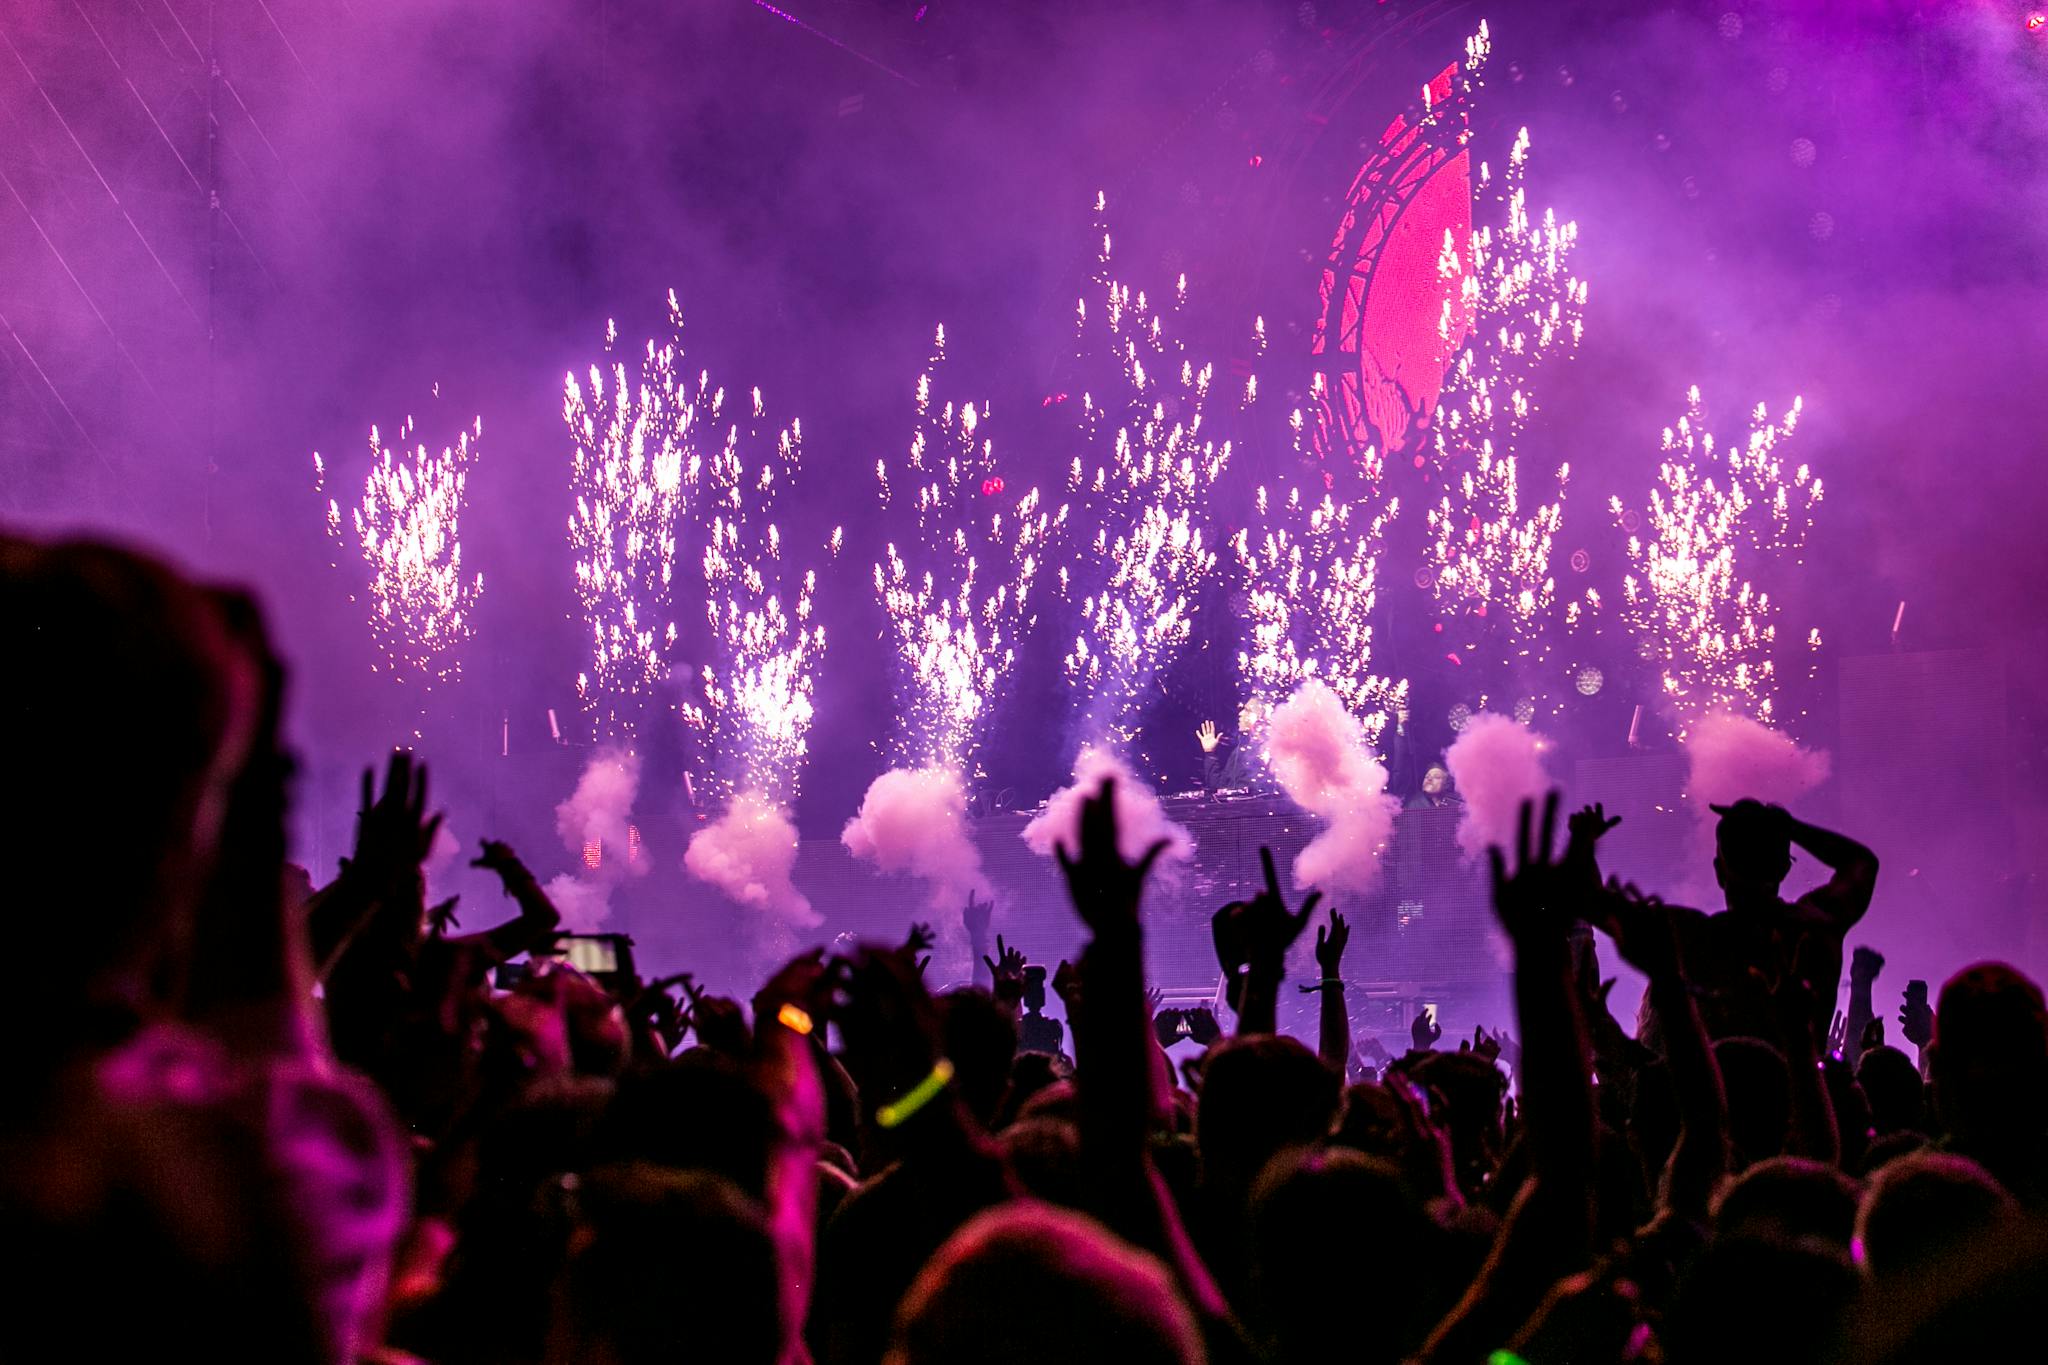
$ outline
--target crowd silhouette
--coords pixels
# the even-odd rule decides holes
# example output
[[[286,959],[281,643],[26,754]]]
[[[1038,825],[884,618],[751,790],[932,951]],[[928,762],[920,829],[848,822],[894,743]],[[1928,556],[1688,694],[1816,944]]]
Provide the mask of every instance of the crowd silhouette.
[[[1277,1031],[1287,960],[1317,903],[1288,904],[1268,854],[1263,891],[1212,921],[1229,1010],[1160,1010],[1145,981],[1141,903],[1156,848],[1126,857],[1106,783],[1058,859],[1087,946],[1048,972],[971,901],[961,917],[984,983],[932,994],[922,976],[931,934],[797,954],[740,1003],[679,980],[598,979],[545,956],[559,917],[513,849],[485,840],[476,862],[500,878],[514,910],[497,928],[465,933],[427,902],[422,866],[439,829],[424,765],[402,751],[365,780],[352,853],[326,878],[288,866],[285,830],[293,762],[279,735],[285,678],[256,603],[110,545],[0,538],[0,641],[13,813],[0,827],[9,874],[11,1057],[0,1186],[9,1252],[0,1360],[426,1361],[431,1365],[1049,1362],[1921,1362],[2024,1352],[2048,1258],[2034,1221],[2048,1197],[2048,1015],[2039,986],[2008,964],[1965,964],[1934,994],[1912,982],[1892,1019],[1877,1005],[1882,956],[1848,940],[1871,900],[1879,860],[1858,842],[1751,800],[1718,811],[1715,913],[1673,906],[1601,877],[1596,846],[1613,823],[1598,806],[1564,816],[1556,795],[1524,808],[1514,848],[1492,850],[1492,902],[1511,952],[1516,1031],[1447,1042],[1426,1017],[1398,1058],[1354,1040],[1343,987],[1350,926],[1334,912],[1313,937],[1320,1019],[1315,1048]],[[1649,981],[1634,1031],[1614,1019],[1592,949],[1597,934]],[[1788,903],[1781,896],[1795,847],[1829,870],[1824,885]],[[1177,1074],[1162,1046],[1186,1037],[1202,1056]],[[540,963],[514,981],[496,969],[539,950]],[[1846,955],[1850,1004],[1833,1013]]]

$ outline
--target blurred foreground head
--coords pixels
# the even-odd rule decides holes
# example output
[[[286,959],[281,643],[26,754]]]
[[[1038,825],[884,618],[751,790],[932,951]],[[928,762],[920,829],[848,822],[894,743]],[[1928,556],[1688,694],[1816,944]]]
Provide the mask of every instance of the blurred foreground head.
[[[1082,1215],[1026,1201],[1004,1204],[973,1219],[951,1237],[926,1266],[902,1302],[888,1365],[1029,1365],[1047,1361],[1068,1365],[1197,1365],[1206,1358],[1196,1324],[1162,1263]]]
[[[10,986],[13,1007],[82,1038],[148,1012],[179,973],[195,907],[206,886],[233,787],[257,729],[270,662],[252,608],[189,582],[149,556],[86,540],[42,544],[0,535],[0,721],[7,733],[7,778],[19,817],[0,823],[0,851],[15,898],[7,927],[18,959],[36,964]]]

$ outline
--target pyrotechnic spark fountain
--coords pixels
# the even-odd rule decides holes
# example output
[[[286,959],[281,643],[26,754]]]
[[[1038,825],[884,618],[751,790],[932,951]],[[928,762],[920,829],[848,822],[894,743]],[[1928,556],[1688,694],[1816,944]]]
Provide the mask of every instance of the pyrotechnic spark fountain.
[[[727,799],[748,795],[781,806],[794,799],[813,715],[814,672],[827,644],[824,629],[812,619],[816,569],[786,569],[782,563],[783,537],[773,518],[775,499],[800,466],[802,427],[796,419],[767,439],[761,393],[756,387],[745,422],[730,422],[722,447],[707,460],[691,462],[684,470],[685,484],[699,489],[698,518],[709,517],[702,559],[706,614],[716,661],[701,668],[702,701],[682,705],[684,722],[699,733],[710,765],[713,793]],[[758,461],[750,461],[744,447],[766,446]]]
[[[1474,226],[1461,255],[1447,232],[1439,266],[1444,278],[1459,277],[1458,296],[1445,301],[1439,332],[1445,339],[1467,334],[1447,373],[1433,424],[1434,465],[1447,489],[1427,514],[1431,583],[1442,613],[1464,619],[1467,630],[1484,621],[1502,648],[1503,661],[1519,671],[1548,657],[1546,627],[1558,597],[1550,563],[1570,470],[1558,466],[1554,496],[1530,498],[1515,446],[1537,407],[1535,376],[1546,358],[1572,353],[1581,338],[1588,286],[1568,271],[1578,229],[1546,208],[1540,219],[1530,217],[1524,184],[1530,145],[1528,131],[1518,133],[1498,185],[1485,162],[1480,167],[1478,193],[1499,207],[1501,223]]]
[[[1388,525],[1399,512],[1399,499],[1389,500],[1383,510],[1369,518],[1362,505],[1341,503],[1327,493],[1315,501],[1296,488],[1278,490],[1261,487],[1256,494],[1257,526],[1239,531],[1232,543],[1247,584],[1249,641],[1239,653],[1239,676],[1249,706],[1260,724],[1305,682],[1320,679],[1361,724],[1367,742],[1377,742],[1389,716],[1406,705],[1408,684],[1371,672],[1373,638],[1372,613],[1377,603],[1379,562]]]
[[[874,589],[884,611],[898,666],[899,725],[890,747],[897,767],[942,767],[965,777],[993,703],[1014,668],[1017,637],[1037,620],[1032,590],[1053,533],[1067,512],[1048,513],[1037,489],[1010,494],[997,467],[987,404],[934,400],[934,377],[945,360],[945,333],[940,327],[929,367],[916,382],[916,426],[898,477],[910,487],[892,488],[887,461],[875,465],[882,507],[910,505],[917,524],[887,545],[883,561],[874,565]]]
[[[576,581],[590,648],[589,669],[578,676],[578,692],[600,736],[632,736],[645,700],[667,674],[667,655],[677,636],[670,614],[680,518],[702,459],[695,450],[699,428],[721,416],[724,396],[701,371],[693,382],[680,371],[682,347],[674,334],[665,344],[647,341],[635,385],[623,360],[588,369],[588,392],[573,372],[565,376],[563,416],[576,447],[570,477],[577,502],[567,524]],[[669,296],[672,327],[679,334],[682,320],[674,291]],[[616,324],[607,324],[607,352],[616,342]]]
[[[1208,495],[1230,459],[1230,441],[1217,442],[1205,428],[1204,412],[1215,380],[1213,364],[1196,365],[1152,301],[1110,274],[1111,238],[1099,216],[1102,243],[1093,282],[1101,293],[1092,315],[1086,298],[1077,302],[1077,332],[1083,357],[1113,358],[1117,373],[1100,394],[1082,394],[1078,436],[1091,454],[1073,457],[1068,479],[1076,518],[1090,533],[1077,539],[1074,563],[1060,572],[1063,595],[1082,591],[1080,625],[1063,665],[1085,715],[1086,735],[1120,748],[1130,744],[1142,705],[1159,670],[1191,636],[1194,590],[1217,561],[1205,525]],[[1169,313],[1177,312],[1187,293],[1182,275]],[[1256,401],[1256,380],[1247,379],[1240,401]]]
[[[358,551],[371,572],[364,593],[351,599],[368,601],[371,631],[384,659],[384,670],[404,681],[418,681],[427,686],[459,678],[461,662],[455,648],[472,635],[472,614],[483,587],[482,573],[466,574],[462,565],[461,528],[467,481],[481,438],[480,417],[436,455],[417,441],[409,451],[403,448],[414,436],[414,419],[409,415],[398,432],[396,448],[385,445],[376,427],[370,430],[371,464],[360,501],[345,522],[338,500],[329,499],[325,516],[329,536],[338,548]],[[316,491],[325,492],[326,463],[315,451]]]
[[[1713,710],[1744,714],[1770,725],[1778,720],[1777,605],[1737,564],[1737,559],[1797,551],[1803,544],[1824,487],[1805,464],[1788,467],[1780,449],[1793,436],[1802,407],[1799,400],[1775,423],[1762,403],[1753,410],[1747,441],[1720,445],[1706,429],[1699,390],[1693,387],[1685,416],[1664,432],[1658,484],[1651,489],[1644,536],[1631,535],[1627,547],[1633,571],[1624,578],[1621,611],[1645,654],[1660,670],[1663,693],[1677,716],[1679,737]],[[1821,644],[1817,629],[1803,640],[1809,655]],[[1617,496],[1609,504],[1618,522],[1626,510]]]

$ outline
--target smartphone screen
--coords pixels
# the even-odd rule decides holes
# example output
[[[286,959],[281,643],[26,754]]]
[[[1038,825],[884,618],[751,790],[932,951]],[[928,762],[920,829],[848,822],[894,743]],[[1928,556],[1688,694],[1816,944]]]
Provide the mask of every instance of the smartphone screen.
[[[558,942],[566,960],[571,967],[586,974],[612,973],[618,970],[616,942],[606,936],[591,936],[565,935]]]

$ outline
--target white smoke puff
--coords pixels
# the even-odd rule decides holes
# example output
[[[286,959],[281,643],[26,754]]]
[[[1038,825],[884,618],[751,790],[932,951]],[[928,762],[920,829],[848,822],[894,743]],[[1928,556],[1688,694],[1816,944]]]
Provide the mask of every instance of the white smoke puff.
[[[1109,750],[1091,747],[1082,749],[1075,762],[1073,784],[1054,793],[1041,813],[1026,825],[1021,834],[1029,849],[1042,856],[1052,856],[1056,845],[1065,847],[1070,856],[1078,851],[1081,813],[1084,802],[1098,793],[1105,778],[1115,778],[1114,802],[1120,851],[1128,861],[1142,856],[1154,843],[1165,840],[1167,845],[1155,866],[1184,864],[1193,856],[1193,839],[1185,828],[1167,818],[1155,793]]]
[[[596,880],[586,880],[570,874],[561,874],[552,879],[545,888],[546,895],[561,917],[560,929],[565,932],[591,932],[600,928],[609,918],[609,886]]]
[[[630,864],[635,872],[645,872],[644,861],[630,857],[630,825],[640,777],[640,761],[637,755],[607,747],[594,754],[585,767],[573,795],[556,807],[557,830],[567,849],[580,859],[591,842],[601,843],[610,855],[602,859],[605,869]]]
[[[988,896],[993,894],[968,828],[966,791],[959,775],[949,768],[935,766],[915,769],[893,769],[874,778],[857,813],[845,826],[840,840],[855,857],[871,862],[884,873],[908,873],[928,883],[928,908],[951,913],[940,918],[942,926],[954,920],[967,895]]]
[[[1446,764],[1464,804],[1456,834],[1457,842],[1468,857],[1478,858],[1491,844],[1513,849],[1522,802],[1540,801],[1553,784],[1544,769],[1542,753],[1549,746],[1542,736],[1508,716],[1490,711],[1474,714],[1445,755]]]
[[[1711,804],[1729,804],[1747,797],[1769,804],[1789,804],[1819,786],[1830,773],[1829,755],[1803,748],[1789,737],[1741,714],[1716,710],[1693,727],[1684,742],[1689,767],[1688,794],[1701,818],[1711,818],[1706,809]]]
[[[683,857],[686,868],[695,876],[721,890],[734,902],[761,915],[753,924],[757,936],[774,952],[795,946],[795,931],[813,929],[823,922],[806,897],[793,885],[792,874],[798,851],[797,832],[784,811],[766,797],[750,792],[737,795],[720,819],[694,833]]]
[[[1391,836],[1398,802],[1386,794],[1388,771],[1370,751],[1362,725],[1326,684],[1310,679],[1272,713],[1267,723],[1265,757],[1276,779],[1297,805],[1325,822],[1325,829],[1298,855],[1291,870],[1294,882],[1332,892],[1364,892],[1377,880],[1380,856]]]

